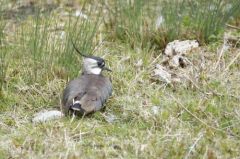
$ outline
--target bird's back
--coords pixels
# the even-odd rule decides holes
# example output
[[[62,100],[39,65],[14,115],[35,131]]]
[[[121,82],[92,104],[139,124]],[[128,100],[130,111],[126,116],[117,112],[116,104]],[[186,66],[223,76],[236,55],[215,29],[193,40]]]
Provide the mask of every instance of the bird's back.
[[[62,110],[66,116],[68,114],[70,109],[73,104],[73,101],[79,101],[81,106],[81,109],[83,109],[85,114],[88,114],[96,111],[101,109],[103,105],[112,93],[112,85],[109,79],[101,75],[87,74],[83,74],[83,75],[69,82],[63,93],[62,106]]]

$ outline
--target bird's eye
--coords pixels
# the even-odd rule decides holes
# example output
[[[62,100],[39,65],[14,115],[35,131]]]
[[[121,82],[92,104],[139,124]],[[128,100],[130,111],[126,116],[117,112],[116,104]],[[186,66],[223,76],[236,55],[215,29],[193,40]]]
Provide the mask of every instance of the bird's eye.
[[[103,61],[101,65],[104,67],[105,65],[105,61],[104,63]]]
[[[98,66],[102,68],[105,66],[105,62],[103,60],[102,62],[98,62]]]

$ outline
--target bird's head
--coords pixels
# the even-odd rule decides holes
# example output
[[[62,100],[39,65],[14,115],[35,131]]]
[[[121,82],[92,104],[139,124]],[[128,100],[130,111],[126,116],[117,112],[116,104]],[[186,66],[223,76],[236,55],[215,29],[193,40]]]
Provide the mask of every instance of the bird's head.
[[[82,56],[84,57],[83,64],[83,73],[90,74],[100,75],[103,70],[111,71],[110,69],[105,66],[105,60],[102,58],[94,56],[88,56],[79,51],[76,46],[72,40],[71,38],[71,41],[73,45],[73,46],[77,53],[78,53]]]
[[[87,74],[95,74],[97,75],[102,74],[100,73],[104,70],[111,71],[110,69],[105,66],[105,60],[102,58],[94,56],[86,56],[85,58],[84,56],[83,65],[83,72]]]

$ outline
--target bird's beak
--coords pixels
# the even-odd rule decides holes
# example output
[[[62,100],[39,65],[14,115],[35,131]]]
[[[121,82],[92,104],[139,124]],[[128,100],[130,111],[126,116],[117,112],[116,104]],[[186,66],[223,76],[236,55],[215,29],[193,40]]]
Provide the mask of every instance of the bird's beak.
[[[112,70],[104,66],[102,69],[105,70],[112,72]]]

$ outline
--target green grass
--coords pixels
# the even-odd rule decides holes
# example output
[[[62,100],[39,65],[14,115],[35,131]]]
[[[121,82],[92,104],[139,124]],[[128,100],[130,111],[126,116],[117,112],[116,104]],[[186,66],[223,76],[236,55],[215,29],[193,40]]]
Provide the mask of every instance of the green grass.
[[[227,0],[204,1],[182,0],[183,1],[175,0],[172,1],[164,0],[145,1],[141,0],[134,0],[132,1],[103,1],[104,13],[108,15],[103,17],[108,37],[113,41],[117,40],[128,45],[129,46],[136,49],[140,48],[142,49],[147,48],[164,49],[168,42],[170,42],[176,39],[197,39],[202,44],[206,44],[220,40],[222,38],[226,23],[231,21],[236,18],[239,14],[240,2],[237,0],[225,1]]]
[[[5,80],[7,68],[7,63],[6,59],[7,49],[5,38],[4,27],[5,29],[6,23],[5,21],[4,21],[2,16],[0,14],[0,98],[3,98],[3,88],[5,84]],[[2,7],[0,7],[0,12],[2,11]],[[3,5],[1,2],[0,5]]]
[[[215,0],[211,1],[203,0],[204,1],[185,0],[181,1],[177,0],[170,1],[166,0],[163,0],[161,10],[163,21],[159,28],[157,32],[158,35],[156,40],[157,44],[161,46],[177,38],[180,39],[196,39],[203,44],[215,41],[221,38],[224,31],[225,25],[228,22],[235,16],[239,14],[240,2],[237,0],[232,0],[228,1],[224,0]],[[217,35],[221,35],[220,37]]]
[[[177,69],[178,73],[188,72],[187,75],[190,80],[170,85],[166,85],[151,76],[155,65],[162,61],[161,51],[156,47],[149,47],[153,45],[152,37],[156,38],[158,34],[149,35],[153,28],[148,32],[143,33],[141,27],[149,17],[140,9],[147,10],[152,14],[154,9],[152,4],[140,5],[141,1],[133,1],[137,6],[129,6],[124,2],[116,2],[108,4],[114,10],[117,3],[123,3],[119,9],[124,9],[118,22],[114,22],[112,28],[109,24],[103,25],[102,20],[113,14],[101,14],[101,4],[94,1],[86,3],[76,1],[77,4],[85,4],[81,11],[89,17],[89,19],[67,15],[61,17],[66,11],[72,15],[76,13],[74,7],[69,7],[64,0],[61,4],[63,8],[54,10],[49,14],[40,13],[28,16],[21,21],[6,20],[6,25],[12,27],[1,29],[0,39],[5,39],[3,44],[7,45],[6,54],[3,59],[8,66],[4,71],[4,98],[0,96],[0,158],[216,158],[238,158],[240,154],[239,148],[240,142],[240,123],[239,98],[240,94],[239,75],[240,66],[236,60],[226,71],[226,69],[239,52],[239,48],[231,47],[221,59],[219,66],[214,69],[219,56],[219,49],[223,42],[219,41],[210,45],[202,46],[186,56],[193,64],[184,69]],[[112,97],[108,100],[105,111],[96,113],[86,118],[72,120],[68,117],[40,124],[33,124],[31,120],[34,114],[44,109],[59,109],[63,89],[68,81],[78,76],[81,70],[81,58],[73,49],[70,38],[74,41],[80,50],[85,53],[103,57],[113,71],[112,73],[103,73],[111,78],[114,90]],[[116,28],[121,29],[121,34],[116,35]],[[138,66],[135,64],[142,59],[142,65]],[[113,123],[108,121],[110,117],[114,117]],[[100,4],[96,8],[93,4]],[[131,7],[137,7],[136,11]],[[123,23],[123,26],[116,25]]]

